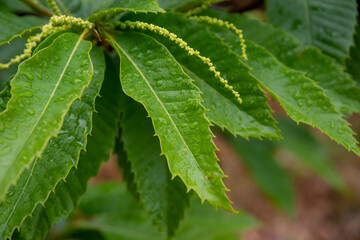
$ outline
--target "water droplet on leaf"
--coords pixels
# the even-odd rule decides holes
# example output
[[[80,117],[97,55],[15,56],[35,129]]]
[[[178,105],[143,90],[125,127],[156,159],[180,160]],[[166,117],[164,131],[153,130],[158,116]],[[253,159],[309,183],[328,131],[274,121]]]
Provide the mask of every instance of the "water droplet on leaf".
[[[35,113],[35,111],[33,109],[29,108],[28,110],[27,108],[27,113],[30,115],[34,115]]]

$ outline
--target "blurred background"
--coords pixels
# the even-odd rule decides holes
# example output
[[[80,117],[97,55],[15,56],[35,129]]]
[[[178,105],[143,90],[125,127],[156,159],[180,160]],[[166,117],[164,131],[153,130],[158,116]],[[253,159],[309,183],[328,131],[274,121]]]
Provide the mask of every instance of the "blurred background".
[[[293,135],[296,139],[287,139],[287,143],[253,140],[249,142],[237,138],[235,142],[241,142],[243,149],[233,144],[223,137],[222,133],[217,133],[214,142],[220,150],[217,154],[221,160],[220,165],[227,176],[225,183],[230,190],[227,195],[234,203],[235,209],[243,209],[261,222],[259,226],[238,234],[243,240],[340,240],[355,240],[360,239],[360,162],[358,157],[330,140],[317,130],[306,126],[298,126],[277,113],[276,118],[280,121],[280,127],[284,133],[286,127],[286,134]],[[121,174],[117,165],[117,156],[113,155],[110,161],[103,165],[97,178],[91,180],[91,184],[116,180],[121,182]],[[312,167],[306,164],[306,160],[313,161],[321,161],[318,166],[321,170],[321,165],[328,166],[332,164],[334,168],[332,173],[328,170],[318,173],[312,172]],[[358,115],[349,116],[349,120],[358,136],[360,132],[360,119]],[[313,146],[317,156],[308,156],[308,152],[302,151],[302,144]],[[298,135],[299,131],[309,133],[304,136]],[[272,104],[274,109],[281,107]],[[273,160],[276,164],[277,168],[272,165]],[[267,160],[270,165],[264,164]],[[295,145],[295,150],[293,147],[287,145]],[[311,159],[301,159],[307,157]]]
[[[296,124],[288,119],[280,106],[269,98],[269,103],[276,112],[274,116],[279,122],[279,126],[286,141],[251,140],[250,142],[239,138],[236,139],[218,129],[213,129],[216,134],[214,141],[220,150],[217,154],[221,160],[220,164],[226,175],[225,184],[230,190],[228,195],[236,209],[241,209],[257,218],[260,223],[255,227],[240,233],[238,237],[247,240],[360,240],[360,159],[339,145],[317,130],[308,126]],[[231,12],[245,13],[249,16],[266,21],[264,0],[234,0],[215,5],[214,7],[228,7]],[[117,164],[117,156],[113,155],[108,163],[103,165],[97,178],[92,179],[90,184],[96,187],[99,183],[121,181],[122,175]],[[21,52],[25,40],[19,39],[12,43],[12,47],[5,45],[0,48],[0,63],[12,56]],[[347,117],[360,141],[360,117],[357,113]],[[5,81],[17,70],[15,64],[10,70],[0,72],[0,83]],[[91,193],[84,200],[91,202]],[[86,212],[86,202],[81,209]],[[61,229],[64,223],[60,223],[57,228]],[[208,240],[208,238],[200,236],[200,239]],[[218,227],[215,222],[211,227]],[[215,238],[227,240],[231,238]],[[231,219],[225,224],[231,224]]]
[[[303,125],[298,126],[286,118],[283,109],[275,102],[270,99],[269,103],[276,112],[275,118],[280,122],[279,126],[286,141],[268,141],[252,140],[248,142],[239,138],[229,142],[218,129],[214,129],[217,133],[214,141],[220,150],[218,154],[222,168],[229,177],[225,179],[225,184],[231,191],[227,194],[233,202],[236,209],[242,209],[251,214],[261,222],[259,226],[238,234],[242,239],[247,240],[355,240],[360,239],[360,160],[357,156],[338,145],[316,129]],[[264,0],[233,0],[213,6],[216,7],[228,7],[231,12],[245,13],[249,16],[266,21]],[[98,177],[92,180],[92,184],[101,181],[121,180],[121,174],[118,170],[115,155],[108,163],[104,164]],[[360,117],[357,113],[347,117],[353,129],[357,134],[356,138],[360,141]]]

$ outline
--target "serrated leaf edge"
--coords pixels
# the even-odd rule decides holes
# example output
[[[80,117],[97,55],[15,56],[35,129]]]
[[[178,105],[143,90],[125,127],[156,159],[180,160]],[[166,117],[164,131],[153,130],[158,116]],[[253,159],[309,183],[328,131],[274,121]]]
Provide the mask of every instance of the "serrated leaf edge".
[[[331,98],[326,94],[326,90],[325,90],[317,84],[314,80],[307,76],[305,72],[294,69],[291,68],[286,65],[280,61],[278,60],[281,65],[282,65],[289,70],[298,72],[305,79],[311,84],[311,87],[316,88],[331,105],[332,106],[331,110],[335,113],[342,117],[343,122],[346,123],[346,127],[348,128],[350,133],[355,134],[353,130],[350,127],[350,123],[345,120],[344,118],[344,114],[339,111],[332,103]],[[360,149],[357,145],[357,140],[354,144],[355,148],[349,147],[351,146],[346,146],[327,134],[327,133],[315,125],[310,121],[298,120],[296,120],[291,116],[286,111],[287,115],[297,123],[302,122],[307,124],[318,129],[323,133],[327,135],[327,136],[338,144],[342,145],[343,146],[349,151],[353,151],[356,155],[360,156]],[[258,80],[260,85],[265,89],[267,93],[268,93],[283,107],[282,101],[280,101],[281,97],[277,97],[279,96],[273,91],[262,83],[262,82]],[[273,54],[271,53],[266,49],[260,45],[253,43],[264,50],[263,51],[267,53],[268,54],[273,56]],[[292,107],[299,113],[304,114],[295,107]],[[252,40],[248,40],[246,41],[250,41]],[[273,57],[277,59],[275,56]]]
[[[148,82],[146,78],[141,71],[132,60],[110,34],[106,33],[108,40],[114,43],[128,58],[140,74],[144,79],[146,83],[149,87],[160,103],[166,114],[170,119],[177,132],[182,140],[184,145],[188,147],[186,143],[173,120],[163,104],[152,87]],[[237,213],[230,205],[233,202],[229,201],[228,207],[220,202],[214,202],[215,208],[218,206],[222,206],[225,209]],[[192,187],[189,188],[185,183],[187,189],[187,193],[193,190],[198,194],[201,200],[202,204],[208,199],[201,195],[201,191],[197,191]],[[206,181],[207,184],[211,186],[212,190],[215,187],[210,183],[209,183],[202,169],[198,164],[192,152],[190,151],[193,158],[201,171],[200,171]],[[204,110],[203,116],[209,124],[208,129],[212,136],[214,137],[214,135],[210,129],[211,124],[206,116]],[[171,181],[177,176],[184,182],[183,178],[177,173],[174,173],[171,171],[172,176]],[[161,145],[162,140],[158,137],[160,143],[161,151],[162,151],[161,155],[165,155],[168,160],[169,158],[166,153],[163,153],[162,144]],[[222,180],[221,183],[225,190],[223,193],[226,197],[225,192],[229,191],[224,184]],[[202,100],[199,100],[199,104],[202,108],[206,110],[206,109],[201,103]],[[199,97],[201,93],[197,86],[192,83],[198,90]],[[149,113],[147,107],[141,102],[145,109]],[[225,177],[223,172],[219,166],[218,166],[223,176]],[[170,54],[171,56],[176,63],[177,63],[176,59]],[[186,74],[181,67],[181,71],[186,75]],[[153,118],[149,115],[151,118],[154,126]],[[211,141],[213,146],[215,147],[215,144]],[[218,192],[215,188],[215,192],[218,193]],[[213,154],[216,156],[215,151]]]
[[[32,217],[32,214],[38,205],[39,204],[41,204],[44,208],[44,205],[47,200],[52,192],[56,193],[55,192],[56,187],[60,181],[62,181],[66,182],[66,178],[74,166],[76,169],[78,164],[71,166],[68,170],[65,176],[61,178],[57,181],[44,199],[45,200],[36,202],[30,214],[25,215],[22,219],[20,224],[11,230],[11,235],[16,229],[20,231],[20,228],[23,223],[27,217]],[[32,173],[34,168],[37,161],[40,156],[38,156],[33,163],[33,166],[27,179],[25,186],[20,194],[18,200],[21,197],[24,191],[22,191],[26,188],[30,178],[32,177]],[[86,137],[85,143],[83,147],[79,148],[78,156],[80,157],[80,154],[82,150],[86,151],[87,142],[87,138]],[[76,48],[82,39],[83,41],[83,35],[81,35],[76,46]],[[92,106],[95,106],[95,99],[101,95],[99,93],[94,99],[93,103],[94,105]],[[11,216],[16,207],[17,203],[16,202],[15,206],[10,214]],[[90,133],[87,135],[91,135],[92,128],[93,128],[92,124],[91,123]],[[90,48],[88,55],[90,59],[91,60],[91,59],[90,53],[91,49]],[[93,65],[92,62],[93,61],[90,61],[92,67],[92,71],[94,71]],[[63,118],[61,125],[63,125],[64,119],[66,112]],[[12,237],[10,236],[5,236],[4,238],[6,239]],[[43,152],[47,145],[45,145],[41,152]],[[50,45],[44,48],[45,49],[51,46],[53,44],[50,44]],[[74,101],[78,99],[81,99],[81,96],[80,98],[76,98]],[[16,182],[15,182],[10,185],[16,184]],[[89,86],[87,86],[83,88],[85,89]],[[71,104],[68,109],[69,110],[72,104]],[[51,136],[48,141],[52,138]],[[26,167],[27,168],[32,162]],[[74,52],[75,51],[73,51],[72,56]],[[70,62],[69,60],[68,63]],[[52,136],[55,137],[57,136]]]
[[[32,33],[34,31],[39,30],[43,27],[42,26],[38,26],[36,27],[35,27],[23,30],[21,33],[18,33],[14,35],[10,38],[2,42],[0,42],[0,46],[1,46],[5,44],[10,44],[11,41],[17,39],[17,38],[21,38],[27,33]]]
[[[144,202],[142,199],[142,195],[138,190],[139,183],[135,181],[136,172],[133,170],[131,161],[128,160],[128,158],[124,160],[130,165],[130,173],[134,176],[134,180],[132,184],[136,185],[135,186],[135,190],[137,194],[138,202],[142,205],[145,210],[147,216],[151,219],[152,225],[156,227],[160,230],[162,229],[162,226],[156,221],[155,221],[147,210]],[[189,203],[185,209],[184,207],[184,212],[179,219],[179,223],[176,229],[174,229],[174,233],[178,229],[185,218],[186,211],[191,208],[190,207],[191,201],[189,201]],[[127,154],[127,152],[125,148],[125,142],[120,138],[122,138],[121,134],[119,139],[124,143],[124,149],[126,156]],[[168,238],[169,236],[169,232],[167,231],[161,233],[165,233]],[[166,196],[168,196],[169,195],[167,190],[165,190],[166,192]],[[174,177],[172,177],[170,181],[174,181]],[[168,168],[168,165],[166,161],[165,163],[164,163]],[[167,172],[171,174],[171,171],[170,170]],[[129,187],[128,183],[127,185],[127,189]],[[166,216],[168,217],[168,215],[166,212]],[[167,210],[168,212],[168,207]]]

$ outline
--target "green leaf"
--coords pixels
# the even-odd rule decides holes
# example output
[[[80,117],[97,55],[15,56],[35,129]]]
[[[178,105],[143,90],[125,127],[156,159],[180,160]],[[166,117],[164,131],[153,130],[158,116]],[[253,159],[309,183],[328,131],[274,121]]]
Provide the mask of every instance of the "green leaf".
[[[282,119],[278,119],[280,128],[285,139],[275,143],[280,147],[287,150],[294,154],[297,160],[305,165],[310,170],[318,175],[322,178],[333,187],[340,192],[345,193],[348,191],[348,188],[334,165],[331,161],[324,146],[318,141],[308,129],[301,125],[298,125],[284,118]]]
[[[120,138],[116,139],[115,152],[117,156],[118,160],[118,164],[120,168],[122,171],[122,180],[126,183],[127,187],[127,189],[139,203],[140,197],[138,192],[137,190],[137,186],[135,180],[134,172],[132,172],[131,168],[131,164],[129,160],[128,159],[126,152],[124,148],[124,144],[122,140],[121,139],[122,134],[122,130],[120,127],[119,137]]]
[[[92,116],[95,109],[95,99],[98,95],[104,78],[105,64],[102,51],[98,48],[94,48],[91,52],[91,58],[94,68],[94,73],[89,87],[85,89],[81,99],[75,100],[65,117],[63,125],[57,137],[53,137],[49,142],[44,151],[41,158],[36,158],[31,167],[23,172],[18,181],[17,185],[11,187],[7,194],[6,203],[0,206],[0,236],[4,239],[10,237],[14,229],[20,227],[22,221],[33,212],[34,208],[40,203],[43,204],[54,189],[59,181],[66,178],[71,168],[77,165],[80,155],[80,151],[85,148],[87,141],[87,137],[91,130],[92,126]]]
[[[263,141],[252,139],[248,141],[239,138],[235,138],[227,134],[230,141],[241,157],[241,159],[253,177],[256,183],[259,187],[269,199],[273,203],[288,214],[294,214],[295,191],[291,179],[287,173],[276,161],[274,157],[275,149],[275,144],[267,140]]]
[[[8,102],[11,97],[11,93],[10,91],[11,87],[10,86],[10,82],[6,82],[2,84],[0,84],[0,86],[4,86],[3,87],[0,91],[0,113],[3,112],[6,108]]]
[[[107,183],[91,187],[82,201],[80,206],[81,212],[87,216],[89,220],[72,221],[71,226],[72,230],[87,230],[92,229],[100,232],[105,239],[110,240],[126,239],[127,240],[155,240],[164,239],[152,230],[150,223],[144,215],[144,211],[136,205],[134,201],[125,190],[123,185],[116,183]],[[238,233],[259,225],[259,223],[246,213],[230,214],[220,209],[216,212],[209,204],[202,205],[197,201],[193,201],[191,209],[187,214],[186,218],[174,240],[202,239],[211,240],[239,239]],[[72,238],[65,235],[64,237]],[[122,201],[115,200],[122,199]]]
[[[287,68],[268,52],[263,48],[250,41],[247,41],[247,46],[249,58],[248,64],[253,68],[253,74],[258,77],[267,91],[281,104],[292,119],[297,122],[303,122],[316,127],[325,133],[332,139],[341,144],[346,148],[360,156],[360,151],[356,140],[353,136],[353,132],[350,128],[348,123],[332,104],[330,99],[326,96],[324,90],[316,85],[314,81],[307,77],[301,72]]]
[[[0,62],[2,63],[6,63],[12,58],[15,56],[22,54],[24,51],[24,45],[26,44],[27,40],[24,38],[17,38],[10,42],[10,44],[5,44],[1,46],[0,47]],[[0,84],[6,82],[15,75],[18,69],[18,63],[14,63],[7,69],[1,69],[0,72]]]
[[[166,48],[150,37],[137,33],[128,32],[114,38],[107,34],[109,43],[113,46],[121,57],[121,81],[124,92],[129,96],[143,104],[152,119],[156,134],[159,136],[162,152],[167,158],[170,170],[174,177],[179,175],[189,190],[194,190],[203,201],[207,200],[214,206],[220,206],[231,211],[230,202],[225,194],[226,189],[221,179],[224,175],[217,163],[218,159],[214,152],[216,148],[212,141],[212,134],[209,128],[210,123],[205,117],[205,108],[200,104],[201,98],[198,88],[191,83],[191,79],[186,75]]]
[[[71,225],[71,232],[78,232],[92,230],[99,232],[104,239],[111,240],[121,239],[132,240],[141,240],[145,239],[150,240],[157,240],[164,239],[156,230],[152,225],[145,213],[145,212],[126,190],[125,186],[123,184],[115,183],[104,183],[90,187],[80,204],[80,211],[83,215],[93,218],[89,221],[74,221]],[[66,236],[65,234],[64,238],[73,236]]]
[[[10,12],[31,12],[31,10],[27,5],[20,1],[8,0],[2,0],[1,3],[1,11]]]
[[[165,157],[160,155],[161,151],[159,141],[154,135],[154,130],[150,119],[146,119],[147,113],[140,104],[127,97],[124,104],[121,124],[122,130],[122,139],[128,160],[131,165],[131,170],[134,175],[134,181],[136,184],[136,189],[142,204],[152,219],[154,224],[158,226],[160,231],[166,234],[168,238],[172,237],[184,216],[185,211],[189,204],[188,197],[186,193],[186,188],[179,178],[171,179],[171,175]]]
[[[330,99],[326,96],[324,90],[318,86],[312,79],[308,78],[301,72],[287,68],[268,52],[263,48],[250,41],[247,41],[247,49],[249,57],[248,63],[253,69],[253,73],[262,83],[264,87],[284,108],[289,116],[296,122],[303,122],[318,128],[329,136],[333,140],[343,145],[344,147],[360,156],[360,151],[356,140],[353,136],[353,132],[350,128],[348,123],[332,104]]]
[[[295,0],[290,2],[281,0],[268,0],[267,9],[268,18],[270,23],[291,33],[300,39],[303,44],[318,47],[326,53],[343,61],[348,56],[350,47],[353,45],[353,36],[355,32],[355,28],[357,21],[357,4],[355,0],[340,1],[338,0]]]
[[[342,66],[337,63],[332,59],[322,54],[319,49],[312,47],[308,47],[302,52],[301,56],[295,57],[288,61],[287,60],[288,65],[298,70],[306,72],[307,76],[318,82],[320,86],[327,90],[326,93],[331,99],[334,105],[341,111],[349,113],[355,112],[360,113],[360,89],[350,75],[345,72]]]
[[[120,182],[102,182],[102,183],[90,185],[80,202],[77,210],[85,216],[89,216],[96,215],[94,216],[117,215],[123,215],[133,219],[141,218],[146,215],[145,212],[134,198],[130,195],[125,186],[125,185]]]
[[[360,30],[359,26],[357,26],[356,31],[356,33],[354,37],[354,41],[355,45],[351,48],[350,53],[350,58],[347,59],[346,64],[347,70],[353,77],[357,82],[358,86],[360,85],[360,67],[359,69],[360,63]]]
[[[239,28],[243,30],[245,37],[264,47],[286,65],[292,68],[303,71],[323,88],[326,90],[326,94],[331,98],[338,109],[348,113],[356,112],[360,113],[360,88],[356,86],[356,82],[344,71],[343,67],[336,63],[334,59],[322,53],[314,47],[308,47],[303,49],[302,43],[290,34],[275,28],[271,25],[263,23],[257,20],[248,18],[237,14],[228,14],[221,11],[207,11],[206,13],[210,15],[233,23]]]
[[[280,62],[270,53],[265,49],[249,40],[247,40],[247,53],[250,59],[245,63],[252,68],[252,72],[263,85],[264,89],[276,99],[281,104],[292,119],[297,122],[303,122],[316,127],[327,134],[332,139],[341,144],[348,149],[360,156],[360,151],[356,140],[353,136],[353,132],[349,127],[349,123],[344,119],[342,114],[333,106],[331,101],[325,94],[324,90],[318,86],[313,80],[305,76],[303,72],[297,71],[289,68]],[[238,42],[238,37],[225,28],[209,25],[209,27],[226,41],[229,45],[233,46],[233,50],[241,54],[242,50]]]
[[[194,6],[198,5],[202,3],[206,2],[206,0],[158,0],[159,6],[165,9],[178,8]]]
[[[147,217],[145,212],[126,190],[125,186],[117,182],[111,183],[104,183],[93,186],[90,187],[81,201],[79,207],[80,212],[84,215],[93,218],[93,221],[81,222],[72,222],[75,231],[80,231],[85,227],[86,231],[93,229],[100,233],[106,239],[123,239],[130,240],[157,239],[155,240],[163,239],[153,226]],[[64,238],[69,237],[65,235]]]
[[[5,193],[9,186],[15,182],[22,172],[32,161],[35,157],[39,157],[49,141],[51,137],[56,136],[61,127],[63,120],[73,101],[81,96],[85,88],[89,85],[93,72],[92,66],[89,54],[91,47],[91,43],[87,41],[82,40],[82,36],[70,33],[61,36],[50,46],[19,65],[19,69],[17,73],[11,81],[11,98],[8,103],[8,108],[0,114],[0,157],[1,161],[0,176],[0,198],[3,198]]]
[[[215,88],[206,82],[207,78],[198,71],[196,73],[183,66],[184,71],[196,82],[194,82],[202,92],[202,96],[204,100],[204,106],[210,110],[206,115],[209,119],[212,122],[219,126],[228,130],[235,135],[239,135],[247,139],[250,137],[257,138],[265,137],[270,138],[279,138],[280,134],[279,131],[270,115],[270,111],[267,106],[264,106],[261,102],[265,103],[266,99],[263,99],[263,93],[258,92],[257,88],[253,88],[256,92],[249,92],[249,96],[245,97],[250,101],[253,99],[249,104],[244,103],[240,105],[232,100],[233,96],[224,94],[221,91],[220,85]],[[256,104],[260,105],[258,109],[256,109]],[[265,107],[265,112],[260,112],[264,110],[264,109],[260,110],[260,109]],[[260,116],[264,116],[266,117],[260,120]],[[178,60],[180,55],[176,55]],[[259,102],[254,102],[256,98]],[[269,117],[267,122],[265,119]],[[245,99],[245,98],[242,94],[242,98]]]
[[[95,0],[80,0],[78,4],[79,6],[76,8],[75,8],[73,12],[75,16],[83,18],[87,18],[93,14],[100,11],[105,9],[109,7],[115,0],[105,0],[101,1]]]
[[[156,0],[108,0],[102,1],[86,0],[82,0],[82,8],[78,11],[80,11],[77,15],[84,18],[88,16],[90,21],[94,21],[106,16],[119,13],[126,11],[141,12],[166,12],[161,8],[160,8]]]
[[[100,166],[103,162],[108,160],[110,151],[114,146],[118,123],[120,107],[119,97],[120,91],[119,78],[118,71],[112,66],[110,61],[106,61],[107,66],[104,83],[101,92],[101,98],[97,98],[95,105],[97,112],[93,117],[93,127],[91,133],[87,140],[86,151],[81,151],[79,162],[77,168],[72,168],[69,174],[64,181],[60,181],[54,190],[43,205],[38,204],[31,217],[27,217],[21,226],[20,232],[23,239],[44,239],[47,233],[51,230],[52,224],[59,221],[70,214],[76,207],[81,197],[86,190],[88,180],[97,174]]]
[[[223,11],[213,9],[209,9],[205,11],[204,10],[203,14],[212,17],[224,20],[232,23],[238,28],[242,30],[245,38],[249,39],[262,46],[275,55],[279,60],[284,61],[289,57],[300,54],[303,49],[303,45],[297,38],[290,34],[282,30],[275,28],[273,25],[264,23],[256,19],[250,18],[246,16],[238,14],[230,14]]]
[[[96,0],[81,0],[75,1],[69,0],[65,0],[64,3],[70,12],[75,16],[83,18],[89,18],[89,20],[94,21],[100,18],[110,16],[127,11],[127,10],[135,12],[164,12],[163,8],[160,8],[156,0],[104,0],[100,1]]]
[[[165,15],[156,16],[152,15],[137,17],[143,20],[163,27],[176,34],[188,43],[192,48],[199,50],[202,55],[210,58],[216,68],[235,90],[239,92],[244,103],[239,104],[232,94],[225,89],[202,62],[193,57],[173,43],[160,36],[149,33],[155,38],[165,44],[177,61],[181,63],[184,70],[195,82],[202,92],[203,103],[206,108],[211,110],[205,114],[212,122],[223,128],[228,129],[231,133],[240,135],[245,138],[253,137],[258,138],[262,137],[275,138],[279,138],[279,132],[275,125],[275,122],[270,113],[271,111],[266,102],[267,100],[260,88],[257,80],[250,74],[250,70],[245,64],[241,62],[237,54],[217,36],[195,22],[187,19],[179,14],[169,13]]]
[[[11,13],[7,12],[4,12],[0,11],[0,16],[1,28],[2,28],[0,32],[0,45],[1,45],[10,41],[16,38],[22,37],[25,33],[31,32],[39,29],[44,25],[48,22],[47,21],[43,19],[37,17],[31,16],[26,16],[20,17]]]
[[[53,34],[52,34],[45,39],[41,42],[38,45],[33,52],[32,56],[33,55],[34,55],[41,50],[51,45],[54,41],[57,38],[61,35],[65,33],[69,32],[69,30],[65,30],[63,31],[59,31]]]

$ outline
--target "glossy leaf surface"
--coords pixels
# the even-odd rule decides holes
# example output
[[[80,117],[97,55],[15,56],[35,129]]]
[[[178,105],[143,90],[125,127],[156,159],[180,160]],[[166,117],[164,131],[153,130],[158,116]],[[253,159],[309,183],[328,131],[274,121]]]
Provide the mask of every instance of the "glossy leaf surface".
[[[344,147],[360,156],[360,150],[347,121],[346,121],[341,113],[332,105],[331,101],[325,94],[324,90],[318,86],[312,79],[308,78],[301,72],[287,68],[263,48],[247,40],[249,59],[248,63],[253,69],[253,74],[258,77],[267,91],[282,105],[289,116],[296,122],[303,122],[318,128],[329,136],[333,140],[343,145]]]
[[[75,34],[69,33],[61,36],[50,46],[19,65],[19,69],[17,73],[13,78],[11,82],[11,98],[8,103],[8,108],[0,114],[0,147],[1,153],[0,158],[1,162],[0,175],[0,196],[1,198],[9,186],[14,183],[20,175],[24,168],[30,164],[35,157],[39,157],[49,141],[51,137],[56,136],[61,127],[63,120],[73,101],[81,96],[85,88],[89,85],[93,72],[89,54],[91,47],[91,43],[83,40],[82,37]],[[50,56],[52,61],[48,61]]]
[[[232,94],[224,88],[208,69],[209,67],[177,46],[163,37],[148,33],[164,44],[181,64],[186,73],[191,77],[202,92],[203,103],[206,108],[211,110],[205,114],[212,122],[223,128],[228,129],[231,133],[240,135],[245,138],[253,137],[258,138],[262,137],[275,138],[279,138],[279,132],[275,125],[275,122],[270,113],[271,111],[266,102],[266,98],[259,87],[259,83],[251,73],[250,75],[250,69],[240,60],[240,56],[236,53],[218,37],[202,26],[193,21],[186,19],[183,15],[169,13],[161,16],[149,15],[142,18],[145,22],[150,22],[163,27],[176,34],[188,43],[192,48],[199,50],[202,55],[210,58],[216,68],[235,90],[239,92],[244,103],[239,104]]]
[[[245,63],[252,68],[252,72],[263,85],[266,90],[283,106],[289,116],[297,122],[303,122],[316,127],[323,131],[332,139],[341,144],[349,150],[359,155],[360,151],[356,140],[353,136],[354,132],[350,129],[349,124],[337,110],[329,98],[325,95],[325,91],[321,88],[311,79],[305,76],[303,72],[291,69],[287,67],[275,58],[272,54],[262,47],[249,40],[246,41],[249,60]],[[235,51],[241,54],[241,48],[234,33],[230,37],[229,30],[221,27],[217,27],[209,26],[230,45],[234,48]]]
[[[91,13],[89,20],[94,21],[108,15],[120,13],[125,11],[142,12],[166,12],[161,8],[160,8],[156,0],[115,0],[97,1],[91,0],[87,3],[82,4],[88,10],[86,11],[89,15]]]
[[[232,211],[229,200],[225,194],[226,188],[222,182],[223,174],[217,163],[218,159],[215,154],[215,146],[212,141],[212,134],[209,128],[211,123],[205,118],[205,109],[200,103],[201,99],[199,90],[191,81],[165,47],[150,37],[137,33],[128,32],[114,38],[108,35],[108,40],[121,57],[121,81],[124,92],[137,101],[143,104],[152,119],[155,131],[159,138],[162,152],[167,158],[170,170],[174,177],[179,175],[189,190],[193,189],[203,201],[208,200],[214,207],[219,206]]]
[[[186,193],[186,188],[180,179],[177,177],[171,181],[171,175],[165,157],[160,155],[161,152],[159,140],[154,135],[154,130],[150,119],[146,119],[147,113],[140,104],[127,97],[123,108],[123,112],[121,124],[122,130],[122,140],[124,143],[124,147],[128,160],[131,165],[131,171],[134,175],[134,183],[136,183],[136,188],[140,201],[152,219],[154,224],[158,226],[160,231],[170,238],[173,236],[181,221],[184,217],[185,211],[189,204],[188,197]]]
[[[287,60],[288,65],[298,70],[305,72],[307,76],[318,82],[320,86],[326,90],[326,94],[331,98],[334,105],[340,110],[349,113],[355,112],[360,113],[360,88],[356,84],[356,83],[348,73],[344,72],[344,67],[322,53],[319,49],[312,47],[307,47],[300,56]]]
[[[114,148],[115,138],[116,135],[120,111],[119,92],[120,90],[118,72],[115,68],[111,67],[111,63],[107,62],[107,69],[102,89],[100,94],[103,96],[96,99],[95,107],[97,111],[93,117],[93,127],[91,133],[87,140],[86,152],[82,150],[77,168],[73,167],[64,181],[60,181],[53,192],[50,195],[44,205],[38,204],[31,217],[27,217],[22,225],[20,230],[22,238],[27,240],[34,239],[44,239],[47,234],[51,229],[54,223],[69,215],[76,207],[81,197],[86,190],[88,180],[97,174],[101,164],[109,159],[110,150]]]
[[[314,47],[308,47],[304,49],[302,43],[290,34],[275,28],[269,24],[265,24],[257,20],[253,19],[237,14],[229,14],[219,11],[206,11],[206,14],[234,23],[238,28],[242,29],[246,38],[251,40],[265,48],[280,60],[284,64],[292,68],[305,72],[307,76],[311,78],[326,90],[326,94],[331,98],[338,109],[347,113],[360,112],[360,88],[356,86],[356,82],[345,72],[342,66],[336,63],[334,59],[322,53]]]
[[[72,167],[77,165],[80,155],[80,151],[86,147],[87,141],[87,137],[92,128],[92,116],[95,109],[95,99],[98,95],[104,78],[105,66],[104,57],[102,52],[99,48],[94,48],[91,53],[91,58],[94,68],[94,73],[89,87],[85,89],[81,99],[76,100],[71,106],[65,118],[61,129],[56,138],[54,137],[50,140],[43,153],[41,158],[36,158],[29,169],[25,169],[18,181],[16,185],[11,187],[7,194],[6,200],[4,204],[0,206],[0,236],[4,239],[10,236],[15,228],[19,228],[25,217],[30,216],[36,206],[40,203],[44,204],[50,194],[55,188],[57,184],[60,180],[65,179]]]
[[[344,60],[348,56],[350,48],[353,43],[353,36],[355,32],[355,28],[357,21],[357,4],[355,0],[348,0],[344,1],[334,0],[294,0],[290,1],[276,0],[268,0],[267,9],[267,14],[269,18],[269,22],[276,26],[294,34],[304,44],[318,47],[326,53],[339,59]]]

